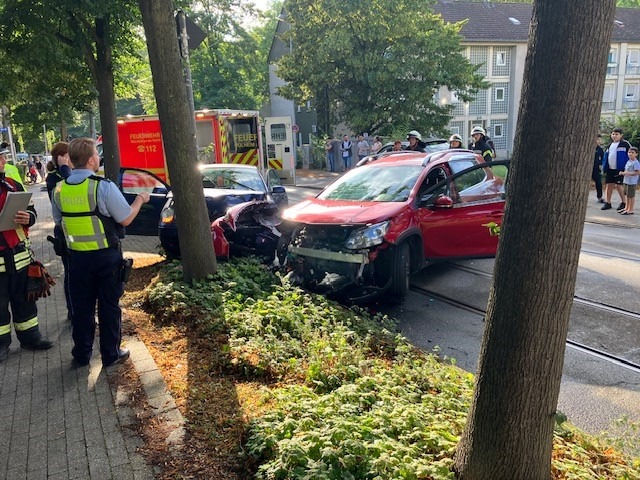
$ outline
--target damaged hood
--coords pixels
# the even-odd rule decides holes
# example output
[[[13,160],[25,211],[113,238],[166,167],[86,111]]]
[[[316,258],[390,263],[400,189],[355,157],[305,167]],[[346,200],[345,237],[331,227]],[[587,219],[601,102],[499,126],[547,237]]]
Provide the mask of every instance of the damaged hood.
[[[230,207],[224,215],[214,220],[211,226],[218,226],[225,222],[234,232],[237,229],[238,219],[242,214],[250,214],[253,220],[259,224],[269,229],[275,229],[282,221],[277,215],[277,208],[272,201],[254,200]]]
[[[394,217],[408,207],[406,202],[375,202],[323,200],[316,198],[311,198],[285,210],[282,215],[284,220],[309,224],[341,224],[339,225],[377,223]]]

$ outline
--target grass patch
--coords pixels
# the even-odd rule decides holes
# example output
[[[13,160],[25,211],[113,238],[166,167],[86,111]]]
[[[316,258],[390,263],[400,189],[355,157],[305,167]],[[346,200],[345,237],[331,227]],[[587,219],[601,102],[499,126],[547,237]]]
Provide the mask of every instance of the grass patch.
[[[323,479],[454,479],[451,469],[453,454],[465,423],[473,386],[473,376],[411,346],[397,331],[394,320],[359,309],[347,309],[335,303],[293,287],[250,258],[219,264],[219,272],[207,281],[190,286],[182,283],[179,263],[163,266],[136,302],[152,317],[137,328],[146,344],[152,343],[152,354],[168,357],[156,363],[167,366],[169,385],[186,419],[193,446],[189,459],[166,461],[171,466],[165,478],[184,478],[195,475],[200,478]],[[592,438],[565,424],[556,427],[552,465],[553,479],[640,479],[640,463],[625,456],[610,441]],[[143,335],[154,335],[151,342]]]

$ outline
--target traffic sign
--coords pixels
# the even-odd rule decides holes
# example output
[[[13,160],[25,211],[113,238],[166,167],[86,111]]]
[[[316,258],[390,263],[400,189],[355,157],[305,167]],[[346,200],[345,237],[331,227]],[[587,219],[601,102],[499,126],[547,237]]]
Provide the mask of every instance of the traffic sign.
[[[296,124],[295,124],[292,126],[292,130],[294,133],[298,133],[299,131],[299,126]]]
[[[7,127],[0,127],[0,133],[8,133],[9,128]]]

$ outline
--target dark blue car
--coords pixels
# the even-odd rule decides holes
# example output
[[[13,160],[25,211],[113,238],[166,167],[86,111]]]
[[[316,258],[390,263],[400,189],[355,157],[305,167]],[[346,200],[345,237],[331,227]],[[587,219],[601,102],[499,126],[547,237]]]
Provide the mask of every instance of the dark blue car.
[[[209,216],[211,222],[226,214],[229,207],[252,201],[265,201],[274,205],[276,209],[285,208],[288,204],[288,196],[275,170],[268,170],[266,181],[256,167],[237,164],[207,164],[200,167],[202,175],[202,183]],[[160,242],[167,255],[171,257],[180,257],[180,251],[177,226],[177,220],[174,205],[173,195],[169,193],[160,215],[160,224],[158,229]],[[255,247],[260,248],[264,241]],[[254,238],[245,240],[253,242]],[[256,252],[262,254],[267,252]]]

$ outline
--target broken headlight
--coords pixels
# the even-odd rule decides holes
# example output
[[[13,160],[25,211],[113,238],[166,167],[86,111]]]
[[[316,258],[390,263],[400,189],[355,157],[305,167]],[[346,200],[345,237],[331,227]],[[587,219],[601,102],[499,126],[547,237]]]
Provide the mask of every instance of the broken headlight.
[[[345,246],[350,249],[357,249],[366,248],[381,244],[388,230],[390,221],[387,221],[361,228],[352,232],[348,239],[345,241]]]

